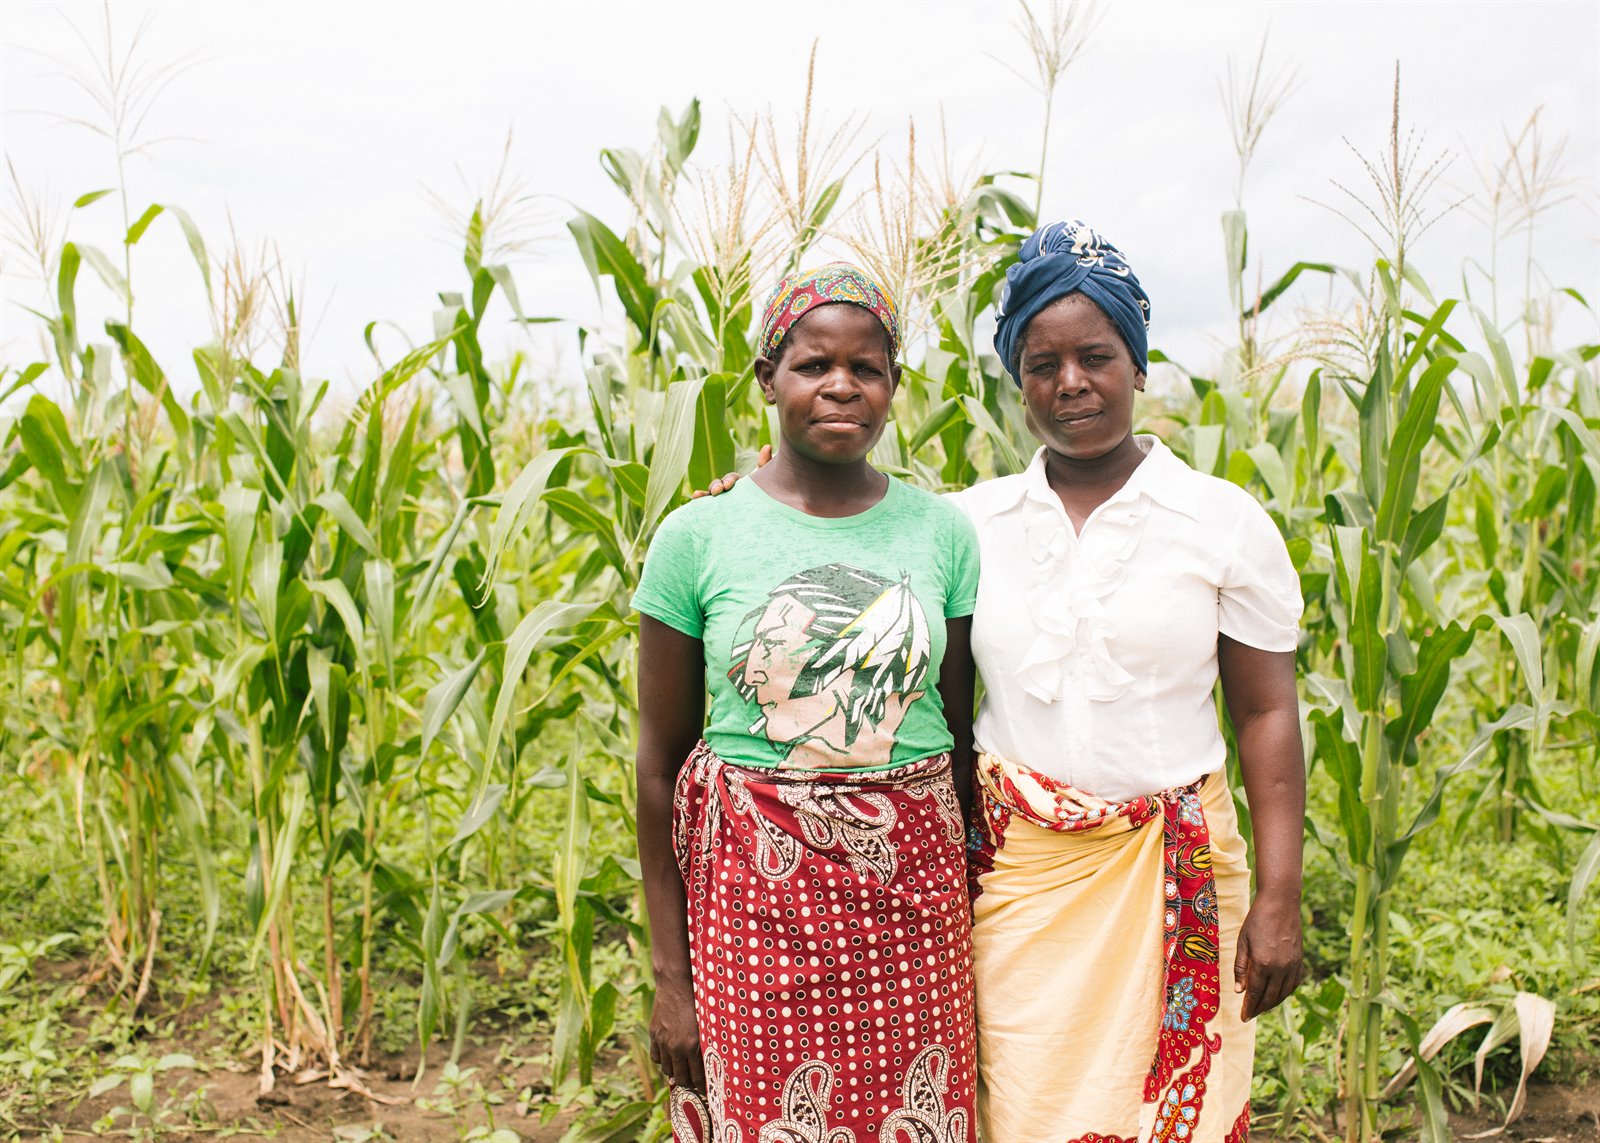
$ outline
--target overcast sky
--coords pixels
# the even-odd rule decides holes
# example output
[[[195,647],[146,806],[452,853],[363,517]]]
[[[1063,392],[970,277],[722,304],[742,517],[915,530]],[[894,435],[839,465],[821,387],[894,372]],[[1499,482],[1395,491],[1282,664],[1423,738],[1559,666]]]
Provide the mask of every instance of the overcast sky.
[[[819,40],[816,112],[829,123],[854,115],[891,156],[901,153],[908,118],[931,143],[942,117],[956,162],[1000,171],[1036,166],[1042,101],[1007,65],[1028,70],[1012,7],[998,0],[976,2],[648,3],[112,3],[113,35],[122,43],[153,12],[141,49],[150,61],[195,60],[166,89],[145,126],[146,136],[177,136],[127,167],[135,215],[152,201],[184,206],[218,249],[232,231],[248,246],[270,239],[304,292],[314,326],[303,357],[307,373],[361,384],[374,370],[361,333],[381,318],[424,340],[438,291],[463,288],[459,251],[427,190],[464,206],[495,170],[509,130],[512,168],[547,206],[546,242],[512,263],[526,311],[594,322],[600,309],[563,224],[573,203],[621,226],[628,206],[597,165],[601,147],[649,147],[659,105],[680,109],[696,95],[706,110],[698,159],[724,160],[730,119],[770,109],[785,124],[798,116],[810,44]],[[1295,260],[1371,261],[1361,236],[1322,205],[1367,182],[1355,151],[1374,158],[1386,147],[1394,66],[1401,63],[1403,120],[1418,129],[1423,157],[1455,155],[1435,200],[1441,206],[1479,186],[1475,168],[1501,159],[1505,137],[1539,107],[1546,140],[1565,143],[1563,168],[1586,188],[1543,220],[1536,255],[1553,282],[1600,295],[1600,229],[1592,197],[1600,175],[1600,3],[1144,3],[1109,3],[1088,47],[1058,89],[1044,215],[1084,217],[1124,248],[1155,302],[1152,343],[1201,369],[1214,366],[1227,312],[1219,214],[1232,206],[1236,167],[1217,84],[1232,60],[1247,64],[1270,27],[1269,60],[1296,73],[1297,86],[1263,139],[1245,191],[1253,258],[1269,281]],[[74,240],[117,253],[121,219],[113,198],[69,212],[76,196],[116,182],[110,146],[57,116],[97,117],[57,61],[82,70],[105,39],[101,4],[7,0],[0,8],[0,126],[6,155],[27,193],[52,206]],[[176,228],[160,220],[135,250],[136,326],[182,385],[190,349],[208,338],[200,281]],[[1464,256],[1488,257],[1485,227],[1464,209],[1440,222],[1414,253],[1439,292],[1459,295]],[[36,324],[18,305],[39,305],[42,287],[13,249],[4,251],[0,361],[15,365],[38,356]],[[539,329],[533,349],[540,368],[571,372],[577,340],[571,325]],[[1571,305],[1559,328],[1566,337],[1594,339],[1596,324]],[[509,323],[496,323],[495,345],[517,345]]]

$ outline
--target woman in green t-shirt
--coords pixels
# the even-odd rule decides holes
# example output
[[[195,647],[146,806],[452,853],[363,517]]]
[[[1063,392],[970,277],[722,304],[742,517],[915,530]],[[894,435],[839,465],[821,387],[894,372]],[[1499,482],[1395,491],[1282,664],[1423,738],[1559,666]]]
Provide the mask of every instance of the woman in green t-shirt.
[[[784,441],[779,458],[725,497],[695,501],[668,516],[653,539],[633,605],[640,611],[638,794],[639,840],[657,983],[650,1052],[674,1088],[671,1124],[679,1142],[759,1136],[974,1139],[975,1066],[970,927],[964,884],[963,799],[970,787],[973,668],[969,633],[977,586],[977,536],[959,509],[874,469],[866,458],[883,431],[900,374],[898,317],[888,291],[856,267],[838,263],[781,282],[767,303],[756,374]]]

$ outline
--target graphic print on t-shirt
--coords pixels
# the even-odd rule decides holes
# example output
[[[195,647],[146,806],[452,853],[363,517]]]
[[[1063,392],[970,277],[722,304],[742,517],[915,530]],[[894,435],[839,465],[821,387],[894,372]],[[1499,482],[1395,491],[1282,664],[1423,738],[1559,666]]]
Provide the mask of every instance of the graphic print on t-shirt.
[[[930,667],[931,650],[928,620],[905,575],[898,582],[842,563],[831,563],[802,571],[769,590],[765,603],[745,616],[734,637],[728,677],[742,697],[762,712],[750,728],[784,753],[787,765],[804,768],[831,768],[846,763],[857,765],[891,758],[898,729],[909,705],[923,695]]]

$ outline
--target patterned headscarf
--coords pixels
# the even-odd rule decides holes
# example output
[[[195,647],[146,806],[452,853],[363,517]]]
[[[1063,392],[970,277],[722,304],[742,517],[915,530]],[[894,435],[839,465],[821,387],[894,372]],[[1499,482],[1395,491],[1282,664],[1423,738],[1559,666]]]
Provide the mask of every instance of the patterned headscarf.
[[[866,309],[879,319],[889,336],[891,361],[898,357],[900,349],[899,315],[894,300],[887,288],[856,266],[841,261],[782,279],[767,298],[758,355],[772,360],[790,328],[814,307],[831,303],[850,303]]]
[[[1021,384],[1016,357],[1025,329],[1034,316],[1054,302],[1073,293],[1082,293],[1096,303],[1115,324],[1141,373],[1149,372],[1147,334],[1151,310],[1149,299],[1119,250],[1080,220],[1068,220],[1041,227],[1023,245],[1017,262],[1008,268],[993,342],[1005,368]]]

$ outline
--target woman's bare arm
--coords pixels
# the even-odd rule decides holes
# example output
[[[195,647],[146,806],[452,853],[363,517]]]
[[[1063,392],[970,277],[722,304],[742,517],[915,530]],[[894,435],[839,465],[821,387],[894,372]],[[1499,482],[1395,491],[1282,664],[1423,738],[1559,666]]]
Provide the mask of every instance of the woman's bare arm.
[[[963,830],[970,821],[972,800],[973,724],[975,668],[970,641],[972,617],[947,619],[947,638],[938,687],[945,717],[954,741],[952,749],[952,777],[962,812]]]
[[[1240,934],[1234,968],[1235,990],[1245,994],[1240,1017],[1246,1021],[1277,1006],[1296,989],[1303,975],[1301,909],[1306,781],[1295,684],[1294,652],[1267,652],[1219,635],[1218,660],[1225,701],[1233,724],[1253,828],[1256,892]]]
[[[703,1089],[703,1065],[695,1015],[689,952],[686,893],[672,845],[674,793],[678,772],[703,732],[705,708],[703,643],[657,620],[641,614],[638,658],[639,742],[636,756],[638,843],[651,935],[656,994],[650,1025],[650,1056],[672,1083]]]

